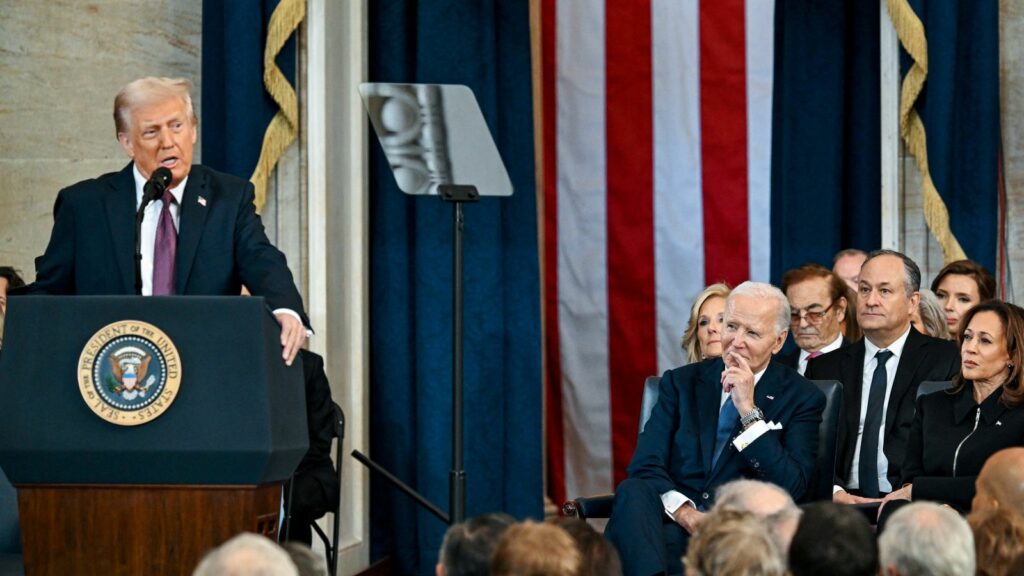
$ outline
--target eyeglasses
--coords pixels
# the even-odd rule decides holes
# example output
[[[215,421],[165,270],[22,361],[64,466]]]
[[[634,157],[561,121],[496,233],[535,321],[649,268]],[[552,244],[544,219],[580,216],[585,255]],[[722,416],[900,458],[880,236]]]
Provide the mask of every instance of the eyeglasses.
[[[818,324],[822,322],[827,313],[833,308],[837,301],[833,301],[830,305],[822,310],[795,310],[791,313],[790,318],[791,324],[799,324],[802,318],[806,320],[810,324]]]

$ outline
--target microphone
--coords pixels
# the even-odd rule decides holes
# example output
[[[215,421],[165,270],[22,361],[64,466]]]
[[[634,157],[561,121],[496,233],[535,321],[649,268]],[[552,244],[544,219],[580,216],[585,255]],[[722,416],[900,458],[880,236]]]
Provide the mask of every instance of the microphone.
[[[140,213],[144,210],[149,203],[161,197],[172,179],[172,173],[167,167],[159,167],[152,173],[150,179],[144,184],[142,201],[139,208]]]

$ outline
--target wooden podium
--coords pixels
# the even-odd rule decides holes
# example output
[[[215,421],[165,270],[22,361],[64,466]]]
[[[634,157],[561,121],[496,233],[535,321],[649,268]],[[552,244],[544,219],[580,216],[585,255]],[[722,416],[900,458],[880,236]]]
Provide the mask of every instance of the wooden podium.
[[[223,297],[20,297],[10,302],[0,360],[0,465],[17,489],[26,575],[73,574],[189,574],[207,551],[241,532],[257,532],[276,540],[283,484],[305,454],[308,444],[301,365],[285,366],[280,358],[279,328],[261,298]]]

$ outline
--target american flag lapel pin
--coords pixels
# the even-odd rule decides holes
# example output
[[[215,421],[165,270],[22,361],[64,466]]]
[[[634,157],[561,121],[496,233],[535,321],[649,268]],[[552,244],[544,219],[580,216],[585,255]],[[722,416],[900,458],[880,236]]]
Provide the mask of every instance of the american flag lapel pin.
[[[202,196],[198,196],[198,202],[201,206],[206,207],[207,203],[207,200]]]

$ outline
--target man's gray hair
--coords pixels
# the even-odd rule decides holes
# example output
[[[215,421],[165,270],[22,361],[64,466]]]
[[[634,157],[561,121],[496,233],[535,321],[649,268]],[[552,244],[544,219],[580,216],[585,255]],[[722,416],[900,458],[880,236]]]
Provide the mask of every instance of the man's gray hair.
[[[444,568],[446,576],[485,576],[489,573],[491,558],[502,537],[509,527],[515,524],[515,520],[512,516],[502,513],[489,513],[469,519],[451,526],[445,534],[439,554],[439,561]]]
[[[791,310],[790,305],[786,296],[779,288],[767,283],[750,281],[746,281],[732,290],[726,301],[726,317],[731,309],[734,298],[740,296],[766,300],[773,300],[777,303],[778,307],[775,323],[775,332],[773,336],[777,336],[789,328]]]
[[[241,533],[208,553],[194,571],[192,576],[298,576],[298,570],[286,551],[266,537],[251,533]]]
[[[721,485],[716,491],[714,509],[727,509],[750,512],[763,521],[774,543],[783,554],[787,552],[790,540],[801,515],[801,511],[787,491],[772,483],[748,479],[737,479]],[[770,496],[775,496],[774,501]]]
[[[115,98],[114,109],[114,119],[117,134],[127,133],[131,127],[131,112],[141,106],[162,102],[172,98],[179,98],[184,103],[188,117],[194,125],[198,124],[198,119],[195,112],[190,94],[191,84],[187,79],[181,78],[153,77],[146,77],[132,81],[121,89]]]
[[[972,576],[975,572],[975,550],[972,531],[967,521],[950,508],[927,502],[917,502],[905,506],[894,513],[889,519],[879,540],[879,556],[883,573],[891,566],[902,576]]]
[[[921,274],[920,269],[914,261],[903,253],[897,251],[886,249],[874,250],[869,254],[862,267],[868,263],[872,259],[883,256],[893,256],[900,259],[904,263],[905,276],[904,280],[907,297],[912,297],[914,293],[920,291],[921,279]]]

